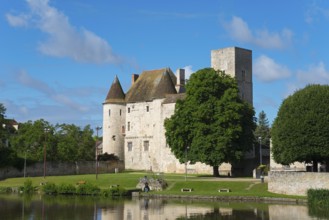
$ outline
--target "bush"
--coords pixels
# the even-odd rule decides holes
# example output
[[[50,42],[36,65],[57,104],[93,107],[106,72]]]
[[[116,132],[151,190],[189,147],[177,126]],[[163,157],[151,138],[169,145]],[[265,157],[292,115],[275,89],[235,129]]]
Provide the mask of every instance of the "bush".
[[[12,188],[8,187],[0,187],[0,193],[11,193],[12,192]]]
[[[123,188],[117,187],[112,187],[114,188],[106,189],[101,192],[102,196],[107,197],[119,197],[126,196],[128,195],[128,191]]]
[[[46,183],[46,184],[42,186],[42,191],[46,194],[57,194],[58,188],[57,190],[57,186],[53,183]]]
[[[60,194],[75,194],[76,192],[76,187],[74,185],[66,183],[63,183],[61,184],[57,187],[59,195]]]
[[[328,206],[329,208],[329,190],[325,189],[309,189],[307,192],[308,202],[310,205],[315,206]]]
[[[35,191],[35,187],[33,187],[32,182],[30,179],[27,179],[24,183],[24,185],[22,189],[23,192],[27,194],[32,193]]]
[[[76,193],[80,195],[96,195],[100,194],[100,188],[92,184],[88,183],[84,184],[82,184],[78,185],[77,190],[76,188]]]

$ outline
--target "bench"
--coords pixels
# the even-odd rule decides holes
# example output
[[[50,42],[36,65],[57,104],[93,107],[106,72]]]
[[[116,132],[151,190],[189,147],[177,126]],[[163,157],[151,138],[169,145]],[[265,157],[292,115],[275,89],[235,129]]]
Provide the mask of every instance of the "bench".
[[[111,185],[110,188],[119,188],[119,185],[115,184],[117,185]]]
[[[231,190],[227,188],[221,188],[223,189],[219,189],[218,192],[231,192]]]
[[[183,188],[182,187],[181,192],[192,192],[194,190],[191,188]]]

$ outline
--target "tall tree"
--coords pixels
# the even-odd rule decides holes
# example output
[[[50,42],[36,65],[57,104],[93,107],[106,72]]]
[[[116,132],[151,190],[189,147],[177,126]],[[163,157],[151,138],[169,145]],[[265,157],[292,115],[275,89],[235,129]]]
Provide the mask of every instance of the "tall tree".
[[[329,106],[326,100],[329,100],[329,85],[309,85],[285,99],[281,105],[277,116],[274,121],[271,132],[273,148],[272,149],[274,160],[279,163],[284,164],[289,164],[297,161],[300,162],[313,163],[313,171],[317,171],[317,166],[318,162],[327,162],[328,167],[329,155]]]
[[[41,119],[33,122],[31,121],[24,123],[19,124],[19,129],[16,135],[11,138],[12,147],[22,158],[25,152],[30,159],[38,161],[42,161],[44,157],[44,148],[46,148],[46,152],[47,160],[54,160],[56,153],[56,144],[55,140],[53,136],[54,131],[54,127],[50,125],[47,121]]]
[[[85,160],[94,160],[95,156],[95,141],[92,136],[93,132],[89,125],[84,127],[82,131],[80,127],[72,124],[62,124],[56,126],[57,128],[56,139],[57,137],[58,159],[60,161],[69,161],[71,162]]]
[[[222,72],[210,68],[206,68],[198,71],[191,75],[190,79],[186,87],[186,98],[177,102],[175,111],[171,118],[165,120],[166,136],[167,142],[175,156],[183,163],[187,158],[191,163],[200,162],[204,163],[213,167],[213,176],[219,176],[218,168],[221,163],[228,162],[232,163],[242,159],[244,153],[252,148],[252,144],[254,139],[253,132],[255,128],[254,118],[254,110],[249,104],[241,100],[239,96],[237,84],[235,80]]]
[[[261,142],[263,147],[265,147],[269,148],[270,144],[270,137],[271,139],[270,132],[270,127],[269,122],[267,118],[266,113],[263,111],[261,111],[258,116],[257,125],[255,132],[255,137],[257,138],[261,138]]]

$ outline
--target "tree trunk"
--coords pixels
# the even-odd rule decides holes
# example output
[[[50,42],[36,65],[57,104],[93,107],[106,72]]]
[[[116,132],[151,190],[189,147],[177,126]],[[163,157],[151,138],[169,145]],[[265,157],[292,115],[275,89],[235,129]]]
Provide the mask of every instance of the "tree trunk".
[[[218,171],[219,166],[213,166],[213,176],[215,177],[219,177],[219,169]]]
[[[313,160],[313,172],[318,172],[318,161],[317,160]]]

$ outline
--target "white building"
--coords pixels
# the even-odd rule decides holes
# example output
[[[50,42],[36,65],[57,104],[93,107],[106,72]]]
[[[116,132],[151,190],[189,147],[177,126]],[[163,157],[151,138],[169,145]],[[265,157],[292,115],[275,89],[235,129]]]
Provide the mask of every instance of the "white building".
[[[171,152],[166,143],[165,135],[164,120],[174,114],[175,104],[178,99],[183,99],[185,95],[185,69],[180,69],[176,71],[176,77],[169,67],[161,69],[145,71],[138,75],[132,74],[132,84],[128,92],[124,93],[118,78],[116,77],[113,82],[103,105],[103,153],[113,153],[125,162],[125,169],[146,170],[151,170],[156,172],[185,173],[185,164],[181,164]],[[216,69],[224,70],[224,71],[237,79],[241,97],[252,104],[252,51],[240,48],[232,47],[211,51],[211,66]],[[188,169],[189,173],[212,173],[212,167],[199,163],[192,165],[188,164]],[[222,164],[219,171],[226,174],[231,172],[231,164]],[[246,166],[243,164],[241,169]]]

